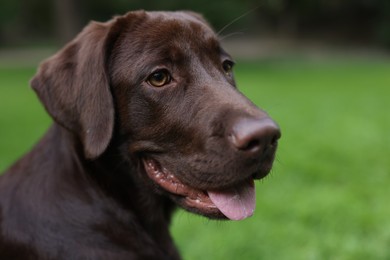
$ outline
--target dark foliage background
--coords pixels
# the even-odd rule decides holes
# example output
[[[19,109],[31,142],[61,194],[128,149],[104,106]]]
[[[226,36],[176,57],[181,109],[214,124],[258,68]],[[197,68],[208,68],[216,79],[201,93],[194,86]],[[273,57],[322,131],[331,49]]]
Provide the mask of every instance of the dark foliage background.
[[[48,43],[60,44],[71,38],[91,19],[102,21],[107,20],[115,14],[122,14],[130,10],[140,9],[151,10],[169,10],[188,9],[201,12],[213,25],[218,30],[242,14],[254,10],[229,28],[231,30],[246,30],[252,35],[264,35],[269,34],[287,37],[318,39],[328,41],[334,41],[358,44],[367,46],[390,47],[390,1],[386,0],[237,0],[214,1],[206,0],[166,0],[162,1],[148,0],[38,0],[1,0],[0,5],[0,46],[26,45]]]

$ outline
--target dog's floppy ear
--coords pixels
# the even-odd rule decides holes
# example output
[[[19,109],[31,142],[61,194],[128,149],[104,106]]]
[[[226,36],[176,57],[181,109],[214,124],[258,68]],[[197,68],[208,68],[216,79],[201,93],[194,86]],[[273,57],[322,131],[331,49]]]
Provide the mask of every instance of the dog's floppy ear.
[[[115,35],[119,33],[116,27],[116,32],[112,32],[114,21],[104,23],[92,22],[72,41],[56,54],[41,64],[40,68],[31,82],[31,86],[35,91],[48,112],[56,122],[76,135],[82,141],[85,156],[90,159],[96,158],[103,153],[109,144],[112,136],[114,125],[114,106],[110,88],[109,78],[106,67],[108,52],[113,43]]]

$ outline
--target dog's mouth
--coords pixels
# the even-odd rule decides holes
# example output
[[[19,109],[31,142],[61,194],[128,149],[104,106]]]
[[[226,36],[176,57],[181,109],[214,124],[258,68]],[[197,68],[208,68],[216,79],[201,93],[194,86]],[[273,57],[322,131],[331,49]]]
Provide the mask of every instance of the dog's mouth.
[[[160,163],[153,159],[144,157],[143,162],[145,170],[150,179],[151,179],[166,191],[175,196],[183,207],[209,217],[222,218],[227,218],[233,220],[241,220],[253,215],[255,208],[255,188],[253,178],[248,179],[233,186],[232,187],[219,190],[202,190],[191,187],[182,182],[172,173],[167,169],[161,166]]]

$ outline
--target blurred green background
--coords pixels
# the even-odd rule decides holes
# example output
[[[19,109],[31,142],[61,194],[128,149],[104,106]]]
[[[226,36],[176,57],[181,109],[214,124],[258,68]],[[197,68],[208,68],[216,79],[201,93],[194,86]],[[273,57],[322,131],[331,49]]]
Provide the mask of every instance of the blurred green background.
[[[56,0],[1,0],[0,8],[0,171],[4,170],[31,147],[43,134],[51,122],[27,82],[34,74],[39,61],[52,54],[65,42],[73,37],[89,19],[104,21],[117,14],[136,9],[159,10],[189,9],[203,13],[217,31],[244,13],[249,13],[223,31],[223,45],[237,60],[235,72],[239,88],[258,105],[266,110],[280,124],[283,134],[274,168],[270,176],[257,183],[257,210],[252,218],[239,222],[212,221],[178,210],[171,227],[176,242],[185,260],[200,259],[385,259],[390,259],[390,117],[390,1],[386,0],[273,0],[266,1],[244,0],[215,1],[195,0],[184,1],[120,0],[105,1],[101,0],[68,1]]]

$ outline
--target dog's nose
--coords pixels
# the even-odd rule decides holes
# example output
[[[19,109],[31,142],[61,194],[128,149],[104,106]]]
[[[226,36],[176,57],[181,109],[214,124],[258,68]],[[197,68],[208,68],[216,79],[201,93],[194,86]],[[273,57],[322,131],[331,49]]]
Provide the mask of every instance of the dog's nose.
[[[268,118],[259,119],[253,118],[239,118],[232,126],[231,131],[229,136],[229,140],[234,147],[239,150],[252,154],[260,152],[265,152],[269,148],[276,145],[277,141],[281,135],[280,130],[278,126],[272,119]]]

